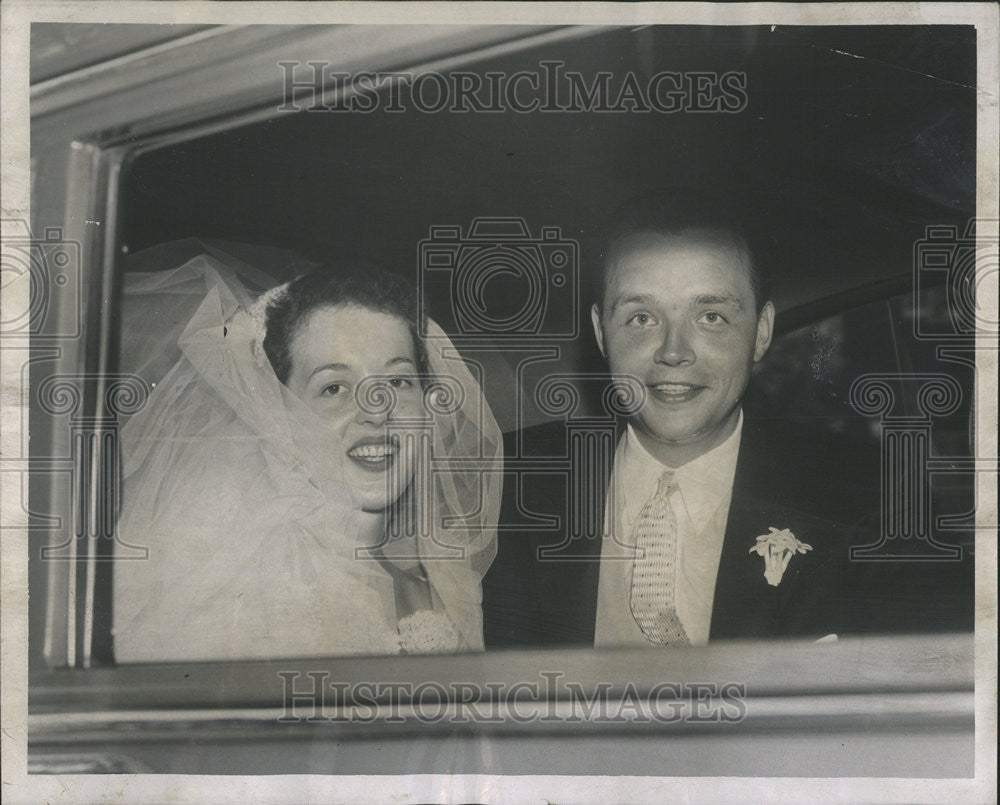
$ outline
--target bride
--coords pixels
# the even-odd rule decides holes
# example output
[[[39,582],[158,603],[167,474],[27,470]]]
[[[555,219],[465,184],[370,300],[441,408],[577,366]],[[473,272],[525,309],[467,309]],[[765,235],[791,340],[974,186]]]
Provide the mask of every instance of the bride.
[[[116,660],[126,662],[441,652],[482,650],[481,579],[494,556],[501,476],[502,436],[475,380],[444,333],[430,320],[420,324],[414,288],[396,276],[370,267],[315,268],[254,298],[253,291],[271,284],[265,275],[214,249],[168,271],[126,274],[123,368],[143,376],[153,387],[147,405],[122,428],[124,491],[114,567],[113,630]]]

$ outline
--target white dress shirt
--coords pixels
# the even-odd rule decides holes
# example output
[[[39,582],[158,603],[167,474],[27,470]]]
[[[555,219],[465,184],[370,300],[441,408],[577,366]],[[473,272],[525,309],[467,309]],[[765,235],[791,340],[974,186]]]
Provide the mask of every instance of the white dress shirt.
[[[673,471],[677,489],[669,498],[676,519],[678,560],[676,564],[675,603],[677,613],[692,645],[704,645],[708,642],[716,580],[725,532],[743,423],[742,411],[734,432],[724,443]],[[595,633],[595,647],[650,646],[649,642],[631,615],[630,595],[635,546],[635,525],[642,508],[656,490],[659,478],[666,467],[645,450],[630,424],[617,447],[605,510]]]

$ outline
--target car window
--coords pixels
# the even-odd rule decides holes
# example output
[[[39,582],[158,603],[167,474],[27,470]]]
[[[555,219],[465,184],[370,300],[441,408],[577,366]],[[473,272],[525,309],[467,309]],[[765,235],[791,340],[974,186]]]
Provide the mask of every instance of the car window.
[[[745,404],[750,413],[809,424],[836,435],[876,445],[882,433],[878,418],[863,413],[851,400],[851,386],[865,374],[898,374],[900,415],[915,415],[919,405],[912,388],[903,389],[900,385],[906,376],[940,374],[954,378],[961,390],[955,411],[934,419],[932,434],[935,451],[944,456],[970,456],[970,416],[973,397],[973,375],[971,367],[960,359],[947,359],[938,353],[942,340],[917,335],[950,323],[948,289],[941,284],[913,294],[909,291],[828,315],[776,337],[749,387]]]

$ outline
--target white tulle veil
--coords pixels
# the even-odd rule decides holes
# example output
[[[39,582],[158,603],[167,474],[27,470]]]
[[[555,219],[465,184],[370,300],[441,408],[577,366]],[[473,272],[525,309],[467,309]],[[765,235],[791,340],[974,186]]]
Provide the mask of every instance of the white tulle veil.
[[[502,437],[476,380],[447,337],[434,322],[427,323],[424,418],[406,431],[419,445],[417,469],[408,491],[395,507],[385,544],[374,551],[358,544],[351,525],[358,511],[340,471],[344,448],[322,420],[280,383],[262,350],[258,297],[276,278],[214,246],[164,270],[164,250],[134,258],[124,281],[121,371],[142,376],[153,390],[146,405],[122,428],[123,500],[118,525],[119,543],[148,549],[148,559],[137,559],[132,548],[115,563],[113,605],[114,642],[117,661],[229,659],[395,653],[400,651],[393,574],[425,572],[434,611],[446,613],[458,634],[456,650],[482,650],[481,580],[495,555],[501,479]],[[268,268],[283,279],[304,269],[291,255]]]

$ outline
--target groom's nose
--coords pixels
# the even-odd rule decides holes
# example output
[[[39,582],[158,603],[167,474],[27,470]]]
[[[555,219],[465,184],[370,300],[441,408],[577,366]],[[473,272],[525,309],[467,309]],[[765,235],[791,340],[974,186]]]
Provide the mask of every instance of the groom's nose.
[[[686,322],[667,323],[664,329],[662,339],[654,355],[654,360],[658,363],[666,364],[671,366],[688,365],[695,361],[695,354],[687,332],[685,331]]]

